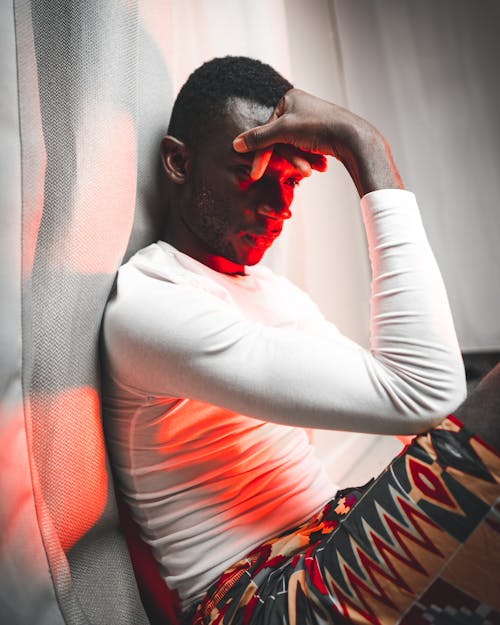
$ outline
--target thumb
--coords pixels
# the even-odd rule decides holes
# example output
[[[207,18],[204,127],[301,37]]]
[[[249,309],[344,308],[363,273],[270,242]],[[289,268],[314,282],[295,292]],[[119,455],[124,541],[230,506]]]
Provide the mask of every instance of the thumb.
[[[246,131],[238,135],[233,141],[233,148],[238,152],[247,152],[261,150],[280,142],[280,118],[276,119],[271,119],[269,122]]]
[[[267,149],[261,150],[257,150],[254,157],[251,170],[250,177],[252,180],[256,180],[260,179],[263,175],[273,154],[273,147]]]

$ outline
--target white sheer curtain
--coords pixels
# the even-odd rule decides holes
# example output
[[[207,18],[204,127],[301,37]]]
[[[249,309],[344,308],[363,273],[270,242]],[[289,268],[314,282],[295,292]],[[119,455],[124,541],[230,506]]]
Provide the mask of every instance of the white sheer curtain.
[[[333,6],[337,24],[348,103],[353,109],[369,118],[384,131],[391,143],[406,186],[416,192],[429,236],[446,282],[462,351],[491,351],[500,349],[500,285],[497,268],[500,264],[500,211],[498,207],[500,188],[500,75],[498,71],[500,6],[497,0],[474,2],[467,0],[379,0],[375,2],[368,0],[333,0]]]

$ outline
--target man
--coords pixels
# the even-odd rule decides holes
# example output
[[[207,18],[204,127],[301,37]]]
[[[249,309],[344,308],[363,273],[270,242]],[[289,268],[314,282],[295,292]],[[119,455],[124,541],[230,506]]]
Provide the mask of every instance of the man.
[[[316,459],[302,427],[316,427],[391,434],[418,434],[436,426],[461,403],[465,392],[463,369],[444,287],[424,232],[413,193],[404,191],[387,144],[376,128],[348,111],[297,90],[266,64],[242,57],[226,57],[205,63],[188,78],[175,103],[167,136],[162,141],[162,156],[167,182],[165,205],[167,226],[162,240],[137,253],[119,272],[116,296],[109,302],[104,323],[106,388],[105,405],[108,443],[123,494],[170,587],[178,590],[186,622],[305,623],[339,622],[342,616],[373,622],[382,617],[392,623],[409,608],[457,546],[438,522],[440,511],[419,502],[441,488],[455,503],[467,486],[442,486],[441,471],[458,457],[467,457],[469,472],[493,480],[458,422],[448,420],[430,435],[419,437],[408,453],[372,486],[338,494]],[[339,333],[302,291],[258,264],[289,218],[295,186],[314,169],[325,169],[325,155],[333,155],[344,164],[360,194],[373,271],[371,350],[365,350]],[[422,558],[398,544],[398,531],[389,532],[382,510],[418,545]],[[380,590],[383,577],[391,591]],[[473,509],[489,509],[489,500]],[[412,561],[417,573],[407,576]]]

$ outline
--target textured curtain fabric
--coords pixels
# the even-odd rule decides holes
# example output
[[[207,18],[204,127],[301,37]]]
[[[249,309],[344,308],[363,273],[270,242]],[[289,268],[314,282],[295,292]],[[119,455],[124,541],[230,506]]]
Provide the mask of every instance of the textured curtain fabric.
[[[2,218],[5,222],[2,271],[3,340],[8,352],[2,350],[2,410],[0,424],[2,432],[0,622],[12,624],[147,623],[125,544],[119,527],[111,478],[105,455],[99,409],[98,338],[101,315],[117,268],[128,242],[134,213],[137,171],[137,88],[141,27],[135,2],[16,1],[2,4],[2,59],[8,108],[2,108],[2,133],[10,152],[4,155]]]
[[[63,622],[57,607],[38,522],[33,493],[34,482],[31,471],[28,444],[29,433],[25,427],[25,417],[23,403],[22,354],[22,291],[23,287],[20,244],[23,231],[22,212],[22,180],[19,105],[17,86],[16,34],[13,7],[3,2],[0,6],[0,49],[2,106],[0,110],[0,129],[2,142],[0,174],[1,209],[0,214],[0,287],[1,291],[0,358],[0,582],[0,621],[13,624],[33,622],[56,625]],[[39,120],[35,110],[31,120],[33,129],[31,142],[23,148],[39,154],[38,167],[43,170],[44,152],[37,132]],[[25,65],[33,86],[34,65],[32,57]],[[35,220],[36,209],[33,202],[32,210],[26,212],[28,221]],[[31,57],[34,53],[29,43],[25,43],[25,57]],[[37,99],[36,87],[30,91],[29,98]],[[25,32],[29,31],[29,22],[24,25]]]

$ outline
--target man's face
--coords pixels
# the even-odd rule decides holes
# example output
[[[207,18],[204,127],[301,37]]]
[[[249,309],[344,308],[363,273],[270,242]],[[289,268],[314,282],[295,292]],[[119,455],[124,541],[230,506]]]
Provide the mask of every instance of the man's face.
[[[241,99],[233,99],[229,103],[225,117],[197,150],[193,157],[190,182],[191,200],[182,218],[186,227],[194,236],[201,252],[215,258],[217,262],[208,264],[229,272],[242,272],[245,265],[253,265],[259,262],[266,251],[281,232],[284,220],[291,216],[289,208],[293,198],[294,188],[302,178],[301,173],[288,161],[278,154],[274,153],[262,178],[256,181],[249,178],[254,154],[240,154],[233,150],[232,141],[240,132],[266,122],[273,110]]]

